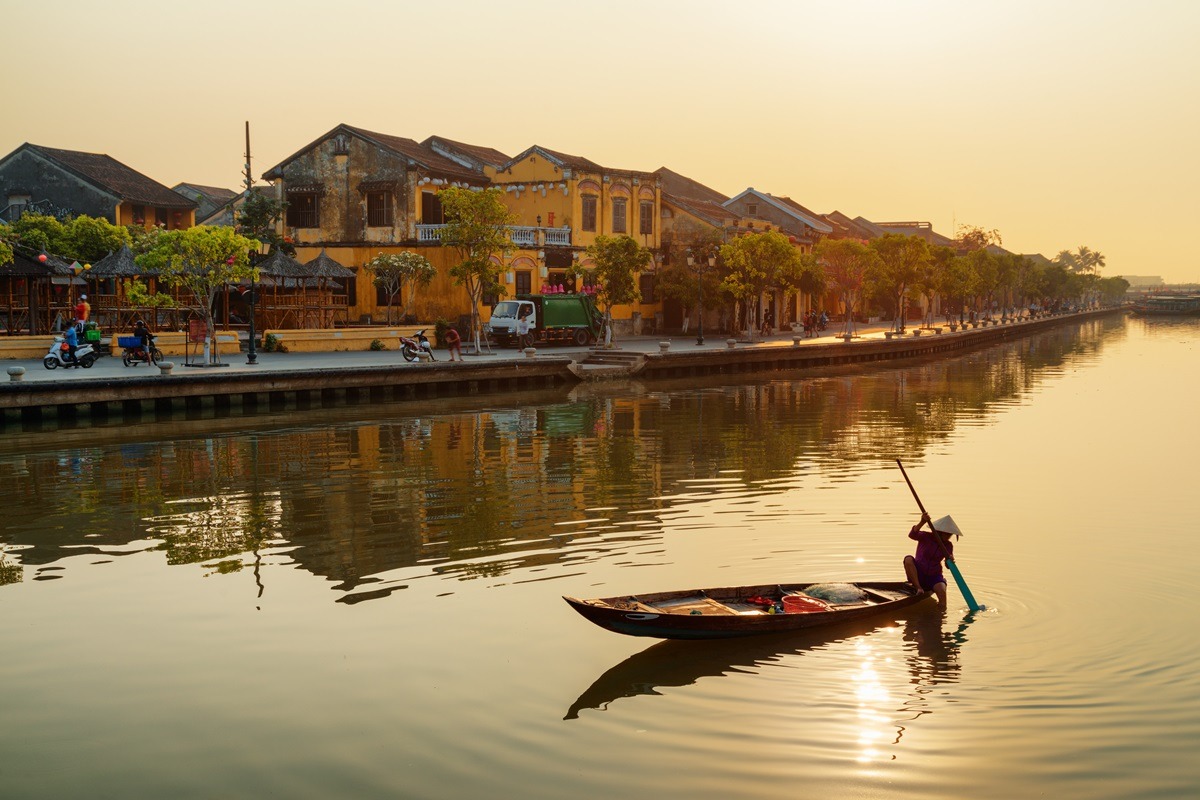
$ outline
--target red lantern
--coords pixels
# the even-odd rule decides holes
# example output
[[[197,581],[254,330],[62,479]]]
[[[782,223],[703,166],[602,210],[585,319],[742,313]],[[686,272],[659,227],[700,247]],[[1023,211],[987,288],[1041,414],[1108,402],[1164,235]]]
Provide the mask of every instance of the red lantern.
[[[39,254],[38,259],[39,262],[44,263],[46,262],[48,258],[46,254]]]

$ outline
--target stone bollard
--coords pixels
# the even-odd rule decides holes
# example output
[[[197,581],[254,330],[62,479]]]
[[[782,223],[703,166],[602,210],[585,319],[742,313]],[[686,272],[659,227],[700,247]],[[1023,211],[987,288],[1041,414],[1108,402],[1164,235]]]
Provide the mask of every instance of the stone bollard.
[[[885,339],[889,340],[893,338],[897,332],[889,330],[884,332]]]
[[[172,371],[175,366],[173,362],[159,362],[158,367],[160,371],[160,375],[164,377],[168,377],[172,375]]]
[[[428,352],[423,350],[419,350],[416,354],[418,359],[421,363],[427,363],[432,362],[433,358],[432,354]]]
[[[25,369],[26,368],[18,366],[8,367],[7,371],[11,381],[24,381]]]
[[[844,343],[850,343],[854,338],[852,334],[842,334],[841,337]]]
[[[936,335],[941,335],[943,331],[943,327],[934,327],[933,330]]]
[[[536,349],[533,347],[526,347],[523,351],[527,358],[534,358],[536,354]]]
[[[670,341],[659,341],[660,354],[667,354],[669,351],[671,345]]]
[[[799,346],[802,341],[802,337],[798,336],[794,336],[792,339],[793,346]]]
[[[737,343],[736,339],[726,339],[726,344],[728,349],[735,349]]]
[[[915,329],[912,331],[912,335],[915,339],[916,338],[920,337],[922,333],[922,330],[918,328],[919,329]]]

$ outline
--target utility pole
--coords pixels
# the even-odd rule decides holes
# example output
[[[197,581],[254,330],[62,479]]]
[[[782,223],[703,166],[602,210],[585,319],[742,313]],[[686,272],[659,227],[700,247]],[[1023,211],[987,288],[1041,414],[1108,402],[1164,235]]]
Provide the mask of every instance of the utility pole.
[[[249,338],[247,356],[247,365],[257,365],[255,319],[256,291],[256,273],[252,273],[249,295]],[[248,120],[245,124],[246,147],[245,152],[245,168],[244,173],[245,181],[244,210],[250,201],[254,183],[251,168],[250,130]]]

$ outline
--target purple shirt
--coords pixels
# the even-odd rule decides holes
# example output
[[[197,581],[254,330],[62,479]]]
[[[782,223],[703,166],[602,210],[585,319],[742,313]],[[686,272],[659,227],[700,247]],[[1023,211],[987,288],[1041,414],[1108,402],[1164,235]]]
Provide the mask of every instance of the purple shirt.
[[[941,572],[942,561],[945,556],[933,533],[918,527],[913,527],[908,536],[918,542],[914,558],[918,567],[924,572],[930,575],[935,575]],[[953,557],[953,543],[948,539],[942,539],[946,549]]]

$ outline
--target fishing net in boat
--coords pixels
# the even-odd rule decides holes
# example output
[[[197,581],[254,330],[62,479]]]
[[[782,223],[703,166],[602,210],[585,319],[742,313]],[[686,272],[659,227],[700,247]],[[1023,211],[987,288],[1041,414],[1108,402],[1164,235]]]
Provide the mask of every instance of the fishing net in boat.
[[[830,603],[839,604],[844,604],[860,602],[866,599],[866,593],[855,585],[848,583],[824,583],[810,586],[803,590],[806,595],[820,599]]]

